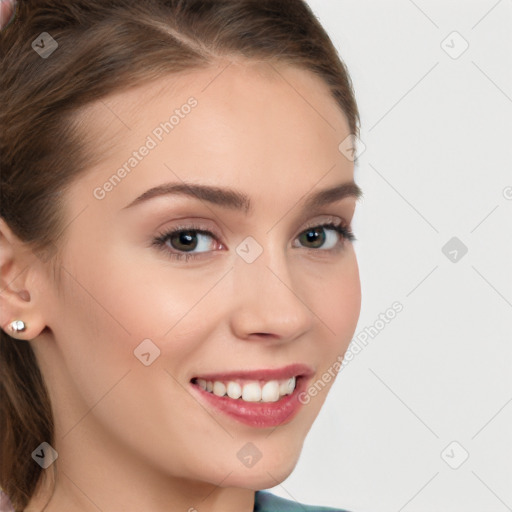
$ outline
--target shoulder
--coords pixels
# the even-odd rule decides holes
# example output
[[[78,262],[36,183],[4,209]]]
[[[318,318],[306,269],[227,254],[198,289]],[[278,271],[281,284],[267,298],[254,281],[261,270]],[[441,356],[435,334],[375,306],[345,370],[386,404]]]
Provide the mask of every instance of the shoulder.
[[[265,491],[256,491],[254,512],[348,512],[348,511],[340,509],[322,506],[314,506],[302,504],[297,502],[279,497]]]

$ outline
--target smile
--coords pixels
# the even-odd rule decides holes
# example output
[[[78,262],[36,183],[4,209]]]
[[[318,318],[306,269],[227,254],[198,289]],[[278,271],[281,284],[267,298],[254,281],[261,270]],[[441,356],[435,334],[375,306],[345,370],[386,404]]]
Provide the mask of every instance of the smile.
[[[273,427],[291,422],[303,405],[298,399],[299,393],[307,388],[308,383],[314,372],[308,365],[296,364],[284,368],[272,370],[261,370],[204,375],[192,378],[190,382],[194,394],[207,407],[224,414],[237,421],[253,427]]]
[[[281,380],[259,381],[252,381],[232,380],[227,381],[196,379],[192,381],[204,390],[219,397],[227,396],[232,399],[239,399],[248,402],[276,402],[281,398],[292,393],[295,389],[296,385],[296,376]]]

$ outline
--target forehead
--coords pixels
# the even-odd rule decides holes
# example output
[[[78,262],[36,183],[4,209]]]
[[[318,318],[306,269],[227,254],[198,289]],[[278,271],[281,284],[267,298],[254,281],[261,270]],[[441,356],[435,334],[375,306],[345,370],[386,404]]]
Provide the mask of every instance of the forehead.
[[[108,139],[102,152],[106,156],[116,146],[115,142],[138,144],[141,134],[149,134],[162,122],[166,121],[193,96],[198,102],[186,124],[194,124],[194,133],[199,136],[208,133],[208,139],[216,138],[214,146],[219,150],[219,143],[227,137],[240,138],[245,134],[257,134],[259,141],[273,140],[277,131],[280,140],[295,139],[294,134],[310,138],[310,146],[316,141],[318,135],[328,133],[335,141],[349,134],[348,124],[345,116],[332,96],[325,82],[311,72],[279,63],[239,60],[221,60],[208,68],[191,70],[184,73],[165,76],[151,82],[118,92],[87,106],[80,114],[83,128],[100,144]],[[193,134],[182,128],[173,132],[173,140],[186,132],[188,137]]]
[[[217,185],[237,185],[252,195],[252,189],[263,194],[268,187],[279,190],[294,188],[308,190],[336,165],[337,169],[324,184],[352,179],[353,164],[340,154],[338,146],[349,134],[348,122],[323,80],[311,73],[297,68],[265,62],[222,61],[207,68],[164,77],[149,83],[113,94],[87,107],[81,114],[81,127],[98,162],[88,174],[87,189],[103,183],[151,139],[154,147],[136,166],[135,171],[108,198],[127,204],[138,191],[178,178]]]

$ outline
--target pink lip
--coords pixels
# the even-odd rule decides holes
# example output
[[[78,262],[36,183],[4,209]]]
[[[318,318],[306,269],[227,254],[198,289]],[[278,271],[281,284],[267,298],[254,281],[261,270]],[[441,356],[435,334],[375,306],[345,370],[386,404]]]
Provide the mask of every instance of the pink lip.
[[[244,371],[225,372],[221,373],[202,374],[195,377],[209,381],[224,381],[240,379],[245,380],[277,380],[289,378],[296,376],[310,377],[314,374],[314,370],[309,366],[302,364],[293,364],[282,368],[274,369],[267,369]]]
[[[249,371],[209,374],[192,379],[191,383],[192,391],[200,401],[211,407],[244,424],[253,427],[263,428],[274,427],[291,422],[303,405],[297,398],[308,388],[310,378],[315,372],[307,365],[295,364],[279,369],[273,369]],[[232,399],[227,396],[220,397],[204,390],[194,382],[199,378],[214,381],[214,380],[223,381],[240,379],[249,380],[276,380],[289,378],[297,376],[296,386],[294,392],[281,398],[275,402],[246,402],[240,399]]]

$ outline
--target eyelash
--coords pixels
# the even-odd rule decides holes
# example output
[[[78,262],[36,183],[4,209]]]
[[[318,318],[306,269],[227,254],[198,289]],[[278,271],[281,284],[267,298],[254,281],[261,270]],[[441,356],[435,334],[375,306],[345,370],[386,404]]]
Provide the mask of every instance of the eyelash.
[[[192,232],[195,234],[200,234],[210,236],[218,241],[215,234],[196,225],[189,225],[187,226],[179,226],[169,231],[161,233],[153,240],[152,245],[157,247],[166,252],[172,258],[179,260],[185,259],[186,261],[200,257],[208,251],[198,253],[174,252],[169,249],[166,242],[174,235],[181,232]],[[342,223],[337,223],[331,221],[318,225],[313,225],[300,232],[299,236],[310,231],[326,228],[334,231],[341,235],[342,241],[347,241],[352,242],[357,240],[351,229]],[[306,250],[315,251],[332,252],[337,249],[331,249],[325,250],[305,247]]]

